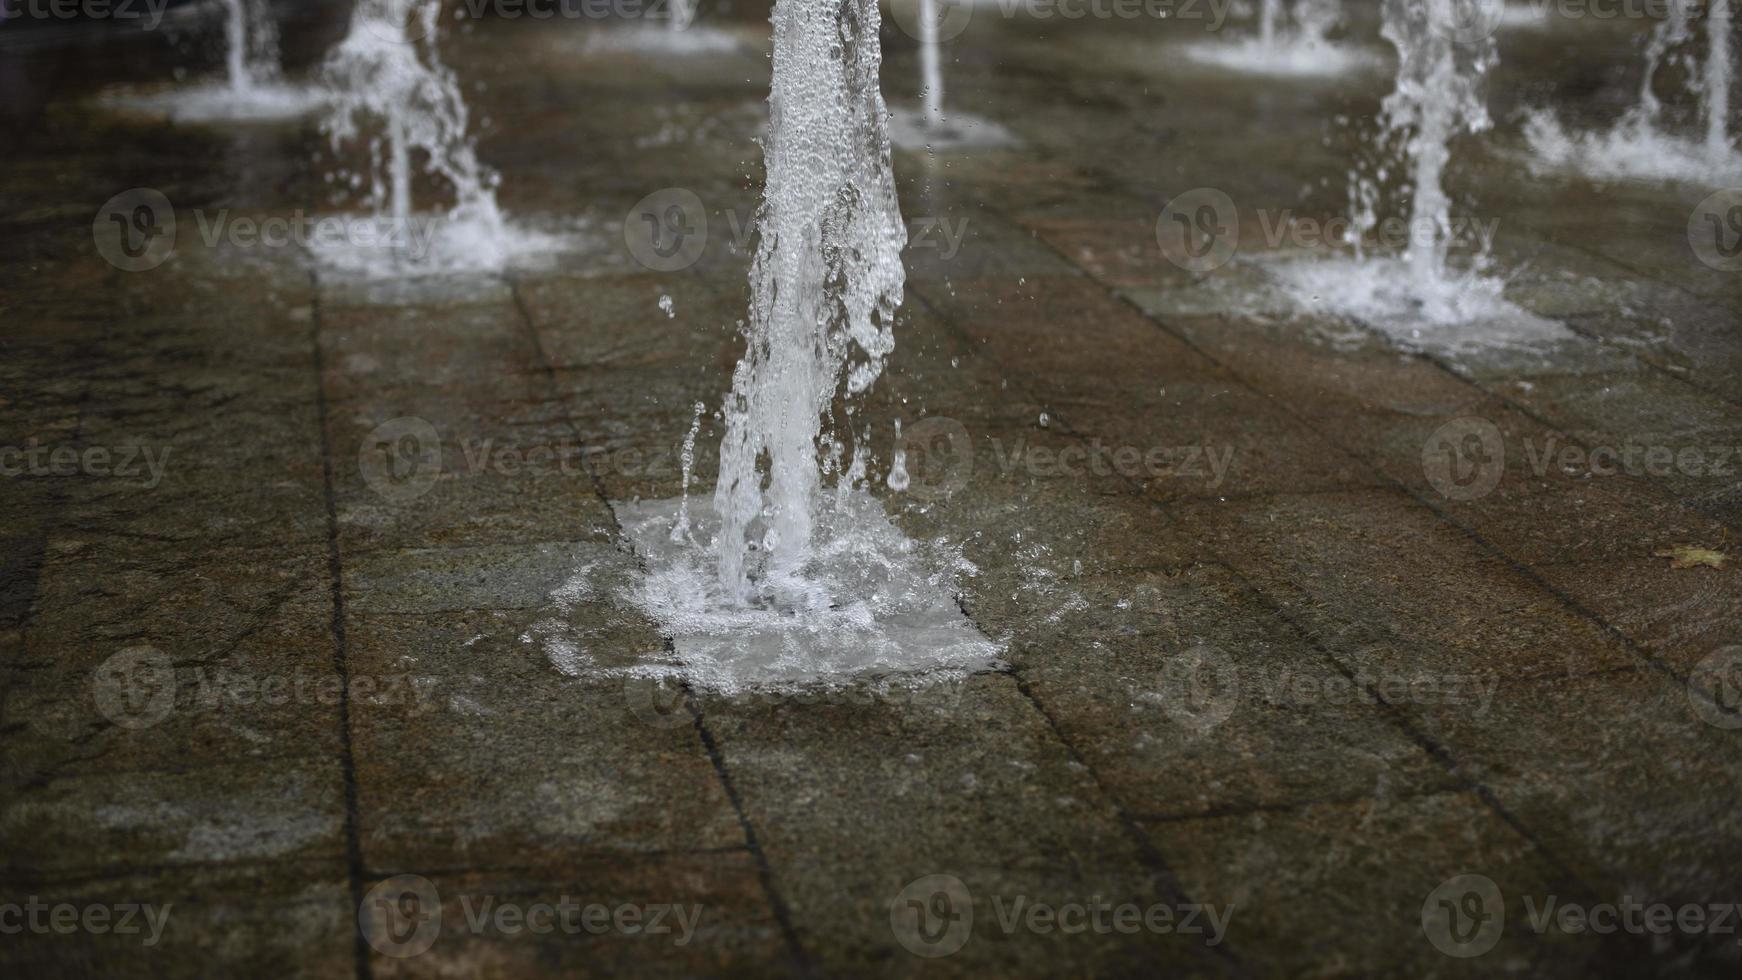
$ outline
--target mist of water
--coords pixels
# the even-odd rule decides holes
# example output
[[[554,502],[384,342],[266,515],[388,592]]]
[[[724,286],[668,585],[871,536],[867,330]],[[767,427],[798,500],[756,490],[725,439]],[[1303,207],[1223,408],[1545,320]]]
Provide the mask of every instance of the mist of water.
[[[1418,293],[1425,297],[1442,293],[1446,286],[1446,248],[1451,234],[1450,199],[1443,184],[1452,138],[1461,132],[1478,133],[1491,126],[1482,93],[1482,78],[1497,59],[1492,36],[1461,40],[1459,4],[1473,0],[1388,0],[1383,9],[1382,35],[1395,46],[1399,59],[1396,88],[1382,103],[1381,123],[1387,138],[1402,141],[1412,189],[1410,206],[1412,225],[1426,233],[1412,234],[1403,257]]]
[[[379,224],[400,236],[398,246],[360,251],[337,251],[325,257],[367,273],[381,266],[421,266],[430,269],[499,267],[516,244],[496,200],[497,175],[478,160],[469,130],[469,111],[454,74],[439,57],[439,0],[362,0],[355,10],[349,34],[324,63],[323,79],[332,91],[332,109],[322,125],[336,149],[354,141],[366,142],[370,157],[368,198]],[[421,224],[414,206],[414,181],[420,172],[436,175],[451,189],[452,205]]]
[[[226,60],[229,83],[233,92],[242,93],[277,81],[280,75],[277,32],[265,0],[225,0],[227,11],[226,34]]]
[[[1727,158],[1732,153],[1728,130],[1729,92],[1732,76],[1730,37],[1732,22],[1730,0],[1710,0],[1707,18],[1708,53],[1704,68],[1702,99],[1702,113],[1705,119],[1706,153],[1714,160]]]
[[[843,489],[862,476],[862,460],[848,466],[832,407],[837,395],[856,396],[876,380],[893,345],[892,321],[905,285],[900,253],[906,239],[894,186],[885,105],[880,90],[879,14],[876,0],[829,3],[783,0],[776,4],[769,134],[765,146],[766,186],[756,225],[760,237],[750,276],[752,296],[746,351],[735,371],[713,505],[721,521],[717,541],[719,582],[729,603],[805,607],[833,600],[813,593],[804,582],[825,473],[837,477]]]
[[[1343,17],[1341,0],[1298,0],[1286,9],[1281,0],[1264,0],[1259,8],[1257,36],[1191,44],[1184,50],[1192,60],[1246,73],[1288,76],[1328,76],[1374,66],[1379,60],[1360,48],[1330,41],[1329,35]]]
[[[1728,121],[1733,70],[1730,37],[1733,28],[1731,0],[1710,0],[1703,25],[1706,43],[1703,61],[1692,49],[1694,0],[1667,0],[1663,20],[1655,26],[1646,45],[1639,101],[1612,128],[1593,132],[1569,132],[1549,109],[1536,109],[1528,114],[1524,131],[1536,164],[1578,170],[1598,179],[1676,180],[1700,183],[1742,178],[1742,160],[1734,149]],[[1661,91],[1665,68],[1686,68],[1684,83],[1696,99],[1700,133],[1679,136],[1666,125]]]
[[[920,0],[918,21],[924,125],[935,130],[944,124],[943,105],[943,81],[939,62],[938,39],[938,21],[936,13],[936,0]]]

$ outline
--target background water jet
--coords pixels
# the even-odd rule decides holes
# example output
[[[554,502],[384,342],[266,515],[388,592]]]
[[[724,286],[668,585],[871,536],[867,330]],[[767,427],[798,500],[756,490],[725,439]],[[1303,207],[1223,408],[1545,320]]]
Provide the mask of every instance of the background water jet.
[[[953,576],[971,569],[946,542],[910,542],[888,519],[881,504],[867,493],[865,431],[851,431],[855,400],[878,379],[894,343],[894,318],[906,280],[900,257],[906,238],[894,184],[886,108],[881,92],[877,0],[831,4],[783,0],[775,7],[773,71],[765,152],[766,183],[759,213],[745,349],[723,407],[718,477],[711,500],[680,499],[612,504],[649,571],[627,600],[651,616],[674,641],[677,663],[641,665],[650,672],[680,670],[694,683],[718,689],[787,682],[843,683],[870,675],[923,670],[929,675],[980,669],[992,663],[998,649],[968,622],[952,599]]]
[[[441,61],[438,42],[441,5],[437,0],[363,0],[355,10],[349,34],[328,58],[321,74],[332,92],[332,108],[322,125],[335,149],[366,139],[370,160],[367,197],[375,212],[365,223],[370,232],[318,243],[317,258],[345,271],[375,276],[499,270],[516,256],[553,248],[554,240],[510,228],[496,200],[497,174],[478,160],[469,126],[469,111],[455,75]],[[445,210],[420,215],[413,207],[414,181],[420,171],[438,177],[451,188],[452,204]]]
[[[1382,34],[1396,48],[1399,60],[1395,87],[1382,104],[1377,148],[1399,147],[1408,195],[1408,240],[1399,256],[1365,254],[1364,242],[1377,225],[1391,165],[1383,159],[1371,164],[1371,173],[1351,172],[1351,244],[1356,254],[1352,260],[1296,261],[1274,265],[1272,272],[1303,307],[1358,319],[1409,343],[1456,350],[1532,343],[1565,335],[1565,329],[1503,300],[1504,281],[1487,274],[1487,243],[1461,241],[1444,181],[1454,136],[1484,132],[1491,126],[1482,91],[1483,78],[1498,59],[1491,34],[1468,30],[1476,0],[1386,0]],[[1448,259],[1454,245],[1472,245],[1465,268],[1453,269]]]
[[[125,92],[108,94],[103,102],[121,111],[166,117],[174,122],[257,122],[283,120],[306,115],[321,107],[325,96],[315,89],[286,83],[280,62],[278,30],[268,0],[224,0],[225,82],[206,82],[190,87],[147,92]]]
[[[1378,59],[1348,42],[1333,43],[1328,36],[1343,18],[1341,0],[1296,0],[1290,16],[1279,0],[1264,0],[1259,10],[1256,35],[1190,44],[1184,51],[1194,61],[1244,73],[1289,76],[1328,76],[1375,65]]]
[[[1729,93],[1733,75],[1730,35],[1733,26],[1730,0],[1711,0],[1701,27],[1706,41],[1704,59],[1696,64],[1695,54],[1683,50],[1694,38],[1690,17],[1695,6],[1690,0],[1666,0],[1664,19],[1654,27],[1644,51],[1644,70],[1638,102],[1609,130],[1570,132],[1550,109],[1540,108],[1527,113],[1524,132],[1535,169],[1570,169],[1594,178],[1696,182],[1735,179],[1742,175],[1742,156],[1736,153],[1728,127]],[[1666,66],[1687,66],[1685,85],[1695,96],[1700,137],[1678,135],[1665,129],[1663,103],[1658,93]]]

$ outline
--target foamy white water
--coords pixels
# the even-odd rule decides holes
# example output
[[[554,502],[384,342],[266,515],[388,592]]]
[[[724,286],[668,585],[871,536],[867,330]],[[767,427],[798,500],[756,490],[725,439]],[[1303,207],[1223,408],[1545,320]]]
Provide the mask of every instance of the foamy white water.
[[[885,106],[879,87],[879,15],[876,0],[852,0],[838,5],[782,0],[774,10],[774,47],[765,194],[757,219],[759,242],[751,273],[752,298],[745,356],[738,364],[725,410],[726,430],[713,506],[721,522],[715,550],[723,597],[736,605],[770,605],[802,614],[828,609],[838,600],[807,577],[825,472],[837,478],[843,493],[863,469],[844,460],[845,443],[822,422],[837,394],[857,395],[875,381],[894,342],[892,324],[905,284],[899,253],[906,239],[894,188]]]
[[[206,82],[187,87],[117,91],[105,94],[99,101],[115,111],[158,118],[177,123],[264,122],[292,119],[310,114],[325,104],[325,94],[315,89],[285,82],[280,65],[277,29],[265,0],[225,0],[226,79]]]
[[[1480,83],[1496,59],[1492,37],[1471,38],[1457,30],[1460,0],[1387,0],[1381,34],[1396,47],[1399,60],[1396,88],[1383,102],[1381,146],[1402,143],[1408,181],[1411,234],[1400,256],[1356,256],[1348,259],[1279,263],[1268,270],[1299,306],[1314,312],[1359,320],[1408,345],[1450,352],[1540,343],[1569,335],[1563,326],[1534,315],[1502,298],[1504,282],[1488,274],[1485,243],[1457,269],[1447,259],[1459,235],[1444,182],[1454,135],[1485,131],[1490,125]],[[1358,245],[1375,225],[1391,163],[1380,162],[1367,174],[1351,173],[1352,233]]]
[[[349,273],[372,277],[392,277],[501,269],[520,257],[551,252],[561,244],[552,236],[509,226],[496,201],[497,174],[478,161],[469,129],[469,111],[454,75],[439,58],[438,33],[441,4],[435,0],[363,0],[355,10],[349,35],[327,59],[322,73],[332,93],[332,109],[322,125],[336,148],[356,141],[368,147],[371,163],[366,180],[354,174],[349,182],[359,188],[367,184],[367,200],[374,210],[374,223],[386,234],[362,239],[354,236],[311,243],[318,261]],[[414,211],[413,184],[418,172],[439,176],[451,190],[452,204],[444,210]]]
[[[1347,43],[1332,43],[1327,36],[1342,17],[1340,0],[1300,0],[1292,6],[1292,15],[1286,15],[1279,0],[1265,0],[1260,8],[1258,32],[1255,36],[1192,43],[1183,49],[1190,60],[1241,73],[1294,77],[1328,77],[1373,68],[1383,63],[1376,53]]]
[[[1729,91],[1733,74],[1730,41],[1732,26],[1730,0],[1712,0],[1703,25],[1707,45],[1703,62],[1694,65],[1694,55],[1684,49],[1691,39],[1690,0],[1667,0],[1666,17],[1654,27],[1644,53],[1645,68],[1638,103],[1609,129],[1589,132],[1569,131],[1549,109],[1535,109],[1528,114],[1524,130],[1534,170],[1569,169],[1600,180],[1674,181],[1702,183],[1742,180],[1742,154],[1736,153],[1728,127]],[[1690,69],[1685,82],[1698,96],[1701,133],[1680,135],[1664,130],[1659,92],[1661,70],[1672,60]]]
[[[731,694],[758,687],[822,684],[835,685],[899,675],[940,681],[996,666],[1001,649],[969,623],[952,598],[956,577],[974,572],[955,548],[943,542],[915,543],[889,523],[878,500],[854,491],[818,514],[815,550],[805,565],[810,591],[835,597],[829,604],[800,610],[767,603],[743,604],[723,588],[709,549],[697,547],[690,538],[705,541],[718,538],[719,518],[705,499],[650,501],[613,505],[626,534],[650,572],[618,600],[644,611],[673,639],[675,663],[643,665],[652,674],[678,673],[699,687]],[[681,525],[689,532],[674,542],[672,531]]]
[[[677,673],[695,686],[725,692],[890,680],[922,685],[995,665],[999,649],[969,622],[954,601],[956,578],[974,571],[946,542],[915,543],[899,532],[866,489],[867,455],[848,452],[854,400],[877,379],[895,342],[891,326],[905,286],[900,254],[906,239],[895,192],[885,104],[879,90],[878,0],[823,4],[808,0],[780,0],[774,11],[774,51],[764,197],[758,216],[746,349],[721,412],[725,427],[713,500],[683,498],[612,505],[647,571],[621,600],[650,616],[673,641],[673,658],[645,658],[635,669],[654,677]],[[700,405],[684,448],[684,486],[689,484]]]

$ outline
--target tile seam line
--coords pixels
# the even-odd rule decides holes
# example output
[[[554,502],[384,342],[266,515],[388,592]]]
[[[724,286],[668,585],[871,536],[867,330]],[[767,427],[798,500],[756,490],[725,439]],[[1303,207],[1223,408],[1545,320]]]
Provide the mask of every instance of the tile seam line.
[[[1428,738],[1394,705],[1384,699],[1370,685],[1364,688],[1387,713],[1403,734],[1457,778],[1468,782],[1472,789],[1493,812],[1523,837],[1541,850],[1569,880],[1589,890],[1560,859],[1540,843],[1540,837],[1532,832],[1498,800],[1491,790],[1467,774],[1465,767],[1452,756],[1449,749]],[[1332,667],[1353,680],[1355,676],[1339,658],[1305,631],[1303,626],[1287,615],[1273,597],[1258,588],[1218,553],[1211,552],[1212,556],[1252,593],[1268,606],[1275,615],[1330,663]],[[1274,400],[1266,393],[1253,387],[1241,374],[1145,312],[1133,303],[1096,280],[1098,286],[1109,293],[1116,301],[1133,310],[1164,333],[1173,337],[1207,359],[1243,387],[1268,400]],[[1159,509],[1159,505],[1129,478],[1121,476],[1137,498]],[[920,300],[963,338],[953,318],[939,311],[922,295]],[[1084,442],[1084,437],[1061,411],[1059,424],[1079,442]],[[1012,375],[991,355],[981,354],[1008,376]],[[1071,260],[1048,242],[1047,246],[1067,262]],[[1509,556],[1499,554],[1503,561],[1517,565]],[[1355,456],[1363,465],[1372,468],[1364,458]],[[1493,552],[1493,546],[1483,541],[1483,546]],[[1318,430],[1302,425],[1316,435]]]
[[[321,344],[322,313],[320,280],[316,271],[309,272],[311,321],[309,337],[313,356],[314,381],[323,470],[323,495],[327,524],[327,565],[332,608],[330,629],[333,640],[333,667],[342,684],[338,704],[341,766],[345,812],[344,829],[347,872],[352,908],[360,912],[364,901],[364,869],[360,837],[360,804],[349,705],[350,673],[343,580],[343,559],[340,541],[336,495],[336,468],[333,455],[329,408],[325,390],[325,359]],[[372,980],[372,969],[369,948],[360,923],[352,923],[354,971],[359,980]]]
[[[1400,490],[1425,508],[1440,521],[1462,533],[1575,614],[1617,639],[1632,656],[1680,683],[1685,683],[1686,679],[1615,626],[1547,581],[1526,565],[1468,526],[1456,520],[1412,488],[1378,470],[1367,456],[1326,435],[1318,427],[1299,419],[1302,428],[1354,458],[1393,488]],[[1277,401],[1273,395],[1253,385],[1244,375],[1204,348],[1137,304],[1122,292],[1095,279],[1096,283],[1116,301],[1213,364],[1247,390],[1270,402]],[[1395,350],[1426,363],[1485,396],[1498,399],[1507,406],[1581,446],[1581,441],[1503,395],[1489,391],[1457,373],[1434,357],[1396,348],[1387,337],[1362,322],[1363,329]],[[1652,485],[1661,496],[1711,516],[1707,511],[1676,495]],[[1063,260],[1075,266],[1070,257],[1046,240],[1045,245]]]
[[[798,976],[810,977],[815,975],[810,959],[791,920],[790,909],[776,885],[771,864],[754,830],[754,824],[744,807],[721,751],[686,680],[686,707],[692,714],[693,728],[739,823],[745,846],[758,867],[759,881],[782,934],[784,944]],[[547,355],[535,321],[523,297],[518,277],[503,276],[519,320],[552,400],[557,403],[563,424],[583,448],[587,442],[557,382],[556,372]],[[583,461],[596,497],[610,516],[616,538],[627,546],[628,551],[645,570],[643,559],[630,544],[590,457],[583,453]],[[672,649],[674,640],[664,636],[667,649]]]
[[[1097,789],[1104,797],[1121,829],[1137,849],[1139,857],[1177,898],[1189,903],[1193,897],[1179,880],[1157,844],[1132,817],[1122,797],[1111,789],[1097,768],[1063,731],[1056,719],[1034,691],[1019,665],[1011,664],[1003,673],[1012,678],[1019,692],[1046,724],[1052,735],[1074,761],[1083,766]],[[1239,976],[1252,976],[1238,954],[1226,942],[1207,949],[1210,957],[1225,964]],[[940,310],[921,292],[912,290],[917,302],[947,327],[959,340],[969,340],[952,317]],[[1002,364],[969,343],[968,349],[973,356],[979,357],[1001,370]],[[957,599],[957,606],[983,635],[989,635],[976,618]]]

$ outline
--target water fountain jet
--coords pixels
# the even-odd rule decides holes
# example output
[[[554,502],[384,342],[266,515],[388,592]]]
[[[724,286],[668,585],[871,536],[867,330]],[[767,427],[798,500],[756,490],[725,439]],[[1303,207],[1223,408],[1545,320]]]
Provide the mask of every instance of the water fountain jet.
[[[1282,262],[1270,270],[1301,306],[1366,323],[1408,344],[1451,350],[1530,344],[1566,336],[1564,328],[1503,300],[1504,280],[1487,274],[1489,241],[1484,237],[1472,242],[1459,230],[1478,223],[1454,219],[1445,181],[1453,137],[1485,131],[1492,125],[1482,95],[1482,80],[1498,58],[1490,34],[1469,29],[1472,0],[1386,0],[1382,33],[1398,52],[1397,85],[1382,103],[1380,147],[1401,146],[1408,193],[1408,236],[1399,256],[1365,254],[1364,241],[1379,224],[1377,213],[1391,165],[1381,161],[1370,174],[1351,173],[1351,259]],[[1454,268],[1449,260],[1454,247],[1471,246],[1466,268]]]
[[[1576,170],[1601,181],[1622,179],[1703,183],[1742,178],[1742,154],[1737,153],[1728,123],[1733,68],[1730,41],[1732,26],[1731,0],[1709,0],[1704,23],[1706,46],[1704,61],[1695,67],[1692,52],[1677,60],[1689,64],[1686,83],[1696,97],[1700,137],[1680,136],[1664,130],[1663,103],[1655,90],[1665,65],[1695,37],[1690,26],[1694,0],[1667,0],[1664,20],[1654,27],[1644,52],[1644,73],[1638,103],[1608,130],[1570,133],[1550,110],[1538,109],[1527,113],[1524,131],[1534,169]]]
[[[695,684],[728,691],[761,684],[846,682],[916,670],[935,676],[984,668],[998,650],[965,620],[950,593],[954,574],[967,569],[958,548],[910,541],[890,523],[880,502],[868,494],[866,432],[850,429],[857,400],[878,378],[894,345],[894,320],[906,280],[900,257],[906,238],[894,184],[886,107],[881,93],[878,0],[778,0],[774,10],[774,44],[764,196],[757,218],[746,347],[723,407],[718,473],[711,500],[639,501],[612,505],[649,571],[629,598],[673,637],[677,664],[646,664],[647,671],[680,670]]]
[[[319,91],[285,82],[279,60],[278,32],[267,0],[225,0],[225,82],[206,82],[192,87],[143,92],[118,92],[105,95],[102,102],[120,111],[166,118],[172,122],[195,123],[236,122],[266,122],[301,117],[321,107],[323,96]]]
[[[469,110],[453,73],[438,54],[440,0],[363,0],[355,9],[349,34],[328,58],[322,74],[332,93],[332,108],[322,125],[336,150],[369,135],[369,198],[375,214],[352,224],[345,235],[315,241],[318,260],[343,271],[379,278],[501,269],[516,257],[545,253],[557,245],[553,238],[511,228],[496,201],[497,174],[478,160],[469,130]],[[422,171],[440,178],[452,191],[453,203],[447,210],[420,215],[413,209],[414,185],[420,162]]]
[[[1328,36],[1342,18],[1341,0],[1296,0],[1291,17],[1285,12],[1281,0],[1261,0],[1257,34],[1229,41],[1198,42],[1186,47],[1186,55],[1194,61],[1244,73],[1286,76],[1330,76],[1376,65],[1378,60],[1354,46],[1330,41]]]

